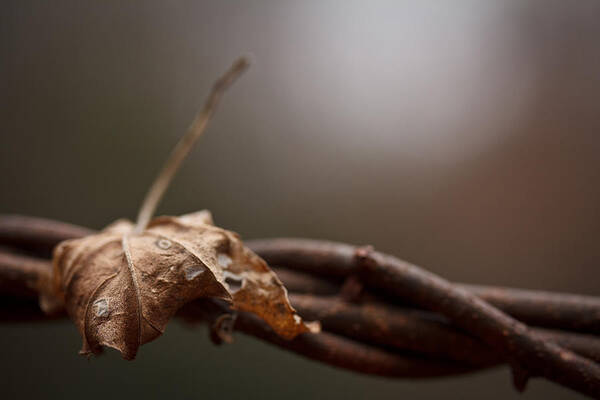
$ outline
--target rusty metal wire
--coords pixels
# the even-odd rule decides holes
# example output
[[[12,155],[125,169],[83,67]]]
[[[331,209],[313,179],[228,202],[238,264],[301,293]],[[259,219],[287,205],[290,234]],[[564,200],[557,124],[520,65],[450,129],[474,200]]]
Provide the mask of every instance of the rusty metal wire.
[[[321,362],[362,373],[393,377],[422,378],[465,373],[506,363],[511,367],[516,388],[523,391],[529,377],[541,376],[592,397],[600,398],[600,298],[585,296],[451,283],[434,274],[368,247],[356,247],[345,244],[303,239],[270,239],[246,243],[273,267],[288,289],[292,303],[304,318],[321,320],[324,332],[317,334],[304,334],[292,341],[281,340],[261,321],[249,314],[239,313],[233,325],[234,329]],[[12,311],[6,309],[0,315],[3,320],[28,318],[38,320],[45,318],[32,304],[40,281],[50,277],[49,257],[52,248],[60,241],[89,234],[92,230],[54,221],[18,216],[0,217],[0,245],[6,248],[0,252],[0,295],[9,301]],[[192,302],[182,309],[179,316],[187,321],[208,323],[212,327],[221,316],[232,313],[225,304],[210,299]]]

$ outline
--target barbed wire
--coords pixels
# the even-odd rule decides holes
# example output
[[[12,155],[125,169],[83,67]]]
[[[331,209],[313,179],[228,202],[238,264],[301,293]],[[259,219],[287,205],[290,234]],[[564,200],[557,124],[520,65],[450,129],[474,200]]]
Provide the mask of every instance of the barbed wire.
[[[291,303],[305,319],[319,320],[324,328],[320,334],[304,334],[291,341],[282,340],[262,321],[250,314],[230,310],[224,302],[207,299],[194,301],[181,309],[178,316],[188,322],[209,324],[214,342],[229,341],[231,328],[315,360],[361,373],[400,378],[426,378],[467,373],[508,363],[513,373],[513,382],[518,390],[524,390],[529,377],[543,377],[592,397],[600,397],[600,298],[588,296],[452,283],[421,268],[367,247],[306,239],[267,239],[245,243],[270,264],[288,289]],[[42,314],[36,303],[40,282],[50,277],[51,269],[49,258],[53,247],[61,241],[90,234],[92,230],[56,221],[22,216],[1,216],[0,222],[0,294],[6,304],[0,316],[4,321],[19,320],[43,321],[50,318]]]

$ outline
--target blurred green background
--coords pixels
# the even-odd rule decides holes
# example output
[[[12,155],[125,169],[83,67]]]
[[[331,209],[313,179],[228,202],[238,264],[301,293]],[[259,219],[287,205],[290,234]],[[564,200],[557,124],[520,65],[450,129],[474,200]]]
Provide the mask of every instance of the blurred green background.
[[[202,103],[212,82],[240,53],[252,53],[255,65],[227,94],[205,138],[184,165],[158,210],[165,215],[210,208],[218,225],[240,232],[244,238],[299,236],[368,244],[423,266],[452,280],[599,295],[600,177],[600,3],[593,1],[416,2],[306,1],[5,1],[0,2],[0,212],[50,217],[99,229],[119,217],[133,218],[152,179]],[[541,380],[533,380],[523,396],[512,390],[508,368],[463,377],[428,381],[390,380],[361,376],[323,366],[239,335],[235,344],[217,348],[210,343],[205,327],[186,327],[174,321],[163,337],[143,347],[136,362],[123,361],[113,352],[88,361],[77,355],[81,340],[73,324],[0,324],[0,381],[3,398],[163,398],[326,399],[399,398],[524,399],[577,398],[577,394]]]

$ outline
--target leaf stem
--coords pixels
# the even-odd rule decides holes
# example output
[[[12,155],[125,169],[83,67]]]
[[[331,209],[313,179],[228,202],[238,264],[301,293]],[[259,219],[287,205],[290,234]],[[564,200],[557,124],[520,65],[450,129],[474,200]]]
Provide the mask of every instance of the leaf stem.
[[[145,198],[138,215],[134,233],[138,234],[144,231],[155,212],[158,205],[174,176],[198,139],[200,138],[205,131],[210,120],[216,109],[221,98],[225,91],[250,65],[249,61],[246,57],[242,57],[235,61],[228,71],[220,78],[216,81],[201,111],[198,113],[187,131],[174,148],[159,174],[153,183]]]

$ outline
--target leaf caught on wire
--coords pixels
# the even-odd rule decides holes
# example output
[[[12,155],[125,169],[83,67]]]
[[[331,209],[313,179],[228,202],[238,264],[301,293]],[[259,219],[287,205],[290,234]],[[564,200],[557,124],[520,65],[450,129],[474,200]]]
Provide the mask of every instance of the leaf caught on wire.
[[[302,321],[291,306],[282,283],[262,259],[245,247],[237,234],[212,225],[210,215],[207,210],[178,217],[160,217],[152,220],[145,231],[138,235],[131,234],[134,227],[129,221],[119,221],[95,235],[63,242],[55,249],[54,264],[54,289],[64,301],[67,311],[77,326],[83,338],[82,354],[99,353],[104,345],[118,349],[126,359],[133,359],[141,345],[155,339],[163,333],[168,321],[181,306],[195,299],[205,297],[219,298],[228,301],[234,309],[254,313],[267,322],[277,334],[287,339],[314,329]]]
[[[286,339],[291,339],[303,332],[318,331],[318,324],[305,324],[291,306],[282,283],[262,259],[245,247],[237,234],[215,226],[208,210],[177,217],[152,217],[170,182],[195,143],[205,131],[223,93],[249,65],[248,59],[242,57],[216,82],[205,104],[173,151],[151,187],[140,209],[136,224],[123,220],[117,221],[97,234],[60,243],[54,251],[52,282],[41,297],[41,304],[47,311],[64,306],[83,337],[82,354],[99,353],[105,345],[119,350],[125,359],[133,359],[141,345],[155,339],[163,333],[170,318],[185,304],[195,299],[206,297],[222,299],[230,303],[232,309],[254,313],[268,323],[277,334]]]

